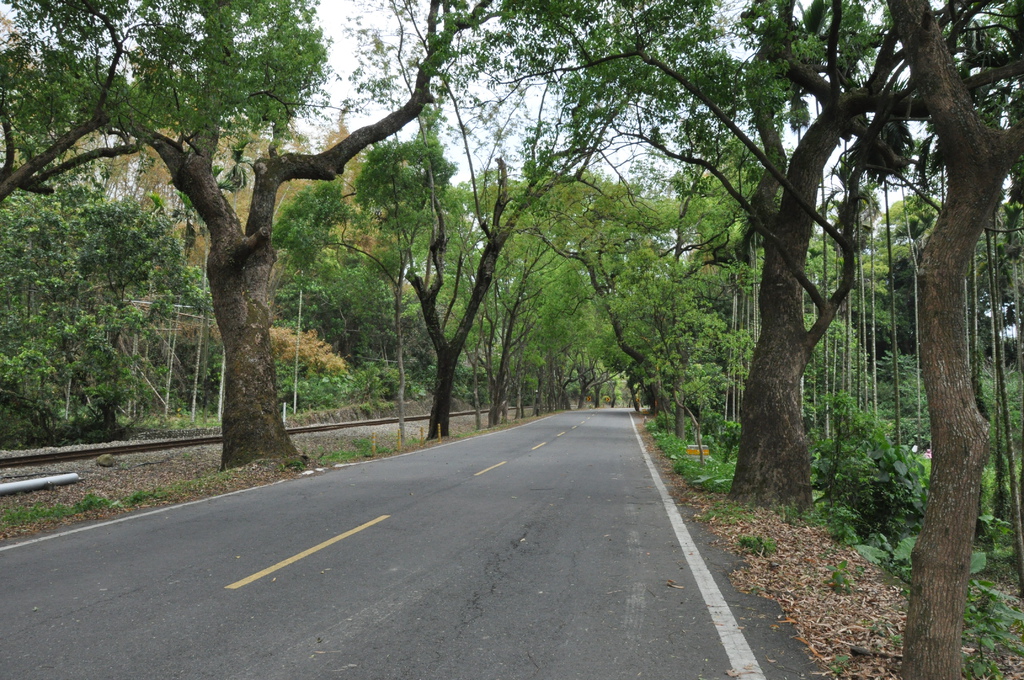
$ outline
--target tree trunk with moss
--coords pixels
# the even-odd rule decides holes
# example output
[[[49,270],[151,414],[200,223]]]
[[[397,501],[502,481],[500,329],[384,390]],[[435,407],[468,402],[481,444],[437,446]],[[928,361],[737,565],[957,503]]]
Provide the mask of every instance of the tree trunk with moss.
[[[271,315],[267,297],[269,271],[277,257],[267,242],[240,264],[223,248],[213,249],[207,264],[213,297],[215,313],[223,344],[226,375],[224,412],[222,418],[223,445],[222,469],[238,467],[260,458],[285,458],[298,455],[286,432],[277,398],[276,366],[270,343]]]

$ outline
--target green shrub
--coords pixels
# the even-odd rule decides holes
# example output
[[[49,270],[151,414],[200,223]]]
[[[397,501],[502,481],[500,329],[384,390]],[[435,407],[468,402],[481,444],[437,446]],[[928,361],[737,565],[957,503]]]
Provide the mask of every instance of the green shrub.
[[[738,537],[737,543],[745,552],[762,556],[773,555],[777,550],[777,542],[772,538],[767,538],[759,536],[753,536],[745,535]]]
[[[738,454],[740,439],[741,427],[739,422],[725,420],[719,413],[710,413],[705,416],[703,426],[703,437],[704,443],[714,450],[716,456],[725,462],[735,459]]]
[[[735,463],[718,460],[716,456],[705,456],[703,466],[700,461],[700,457],[691,455],[686,452],[687,444],[673,434],[653,428],[649,424],[648,429],[666,456],[672,460],[674,471],[681,476],[689,483],[715,493],[728,493],[731,489],[732,480],[735,473]]]
[[[836,593],[845,594],[850,594],[853,590],[853,579],[850,573],[848,561],[844,560],[837,565],[828,567],[831,575],[827,585]]]
[[[850,396],[841,394],[824,401],[831,409],[834,426],[833,437],[815,441],[812,446],[812,485],[819,498],[834,513],[839,506],[850,510],[848,529],[839,531],[841,540],[856,542],[856,538],[880,533],[889,541],[898,541],[919,531],[926,500],[926,474],[922,458],[906,446],[896,447],[885,439],[882,428],[874,416],[858,410]],[[829,525],[836,528],[834,519]]]
[[[963,635],[963,646],[971,651],[964,654],[964,671],[967,678],[999,678],[1003,677],[991,656],[1002,649],[1024,657],[1024,615],[1019,608],[1014,606],[1014,599],[998,590],[992,582],[971,579],[966,607]]]

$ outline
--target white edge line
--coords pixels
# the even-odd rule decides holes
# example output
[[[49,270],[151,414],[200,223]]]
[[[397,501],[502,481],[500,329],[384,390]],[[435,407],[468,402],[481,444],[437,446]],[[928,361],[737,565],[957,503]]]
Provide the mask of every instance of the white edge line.
[[[762,670],[714,579],[702,558],[673,500],[669,494],[649,454],[637,429],[634,419],[630,417],[631,425],[654,483],[660,494],[681,548],[711,616],[734,671],[749,680],[766,680]]]
[[[0,552],[30,545],[82,532],[109,526],[162,513],[251,491],[264,488],[292,480],[285,479],[220,495],[167,506],[148,511],[134,513],[112,520],[93,524],[12,543],[8,545],[0,545]],[[327,469],[339,469],[351,466],[385,462],[393,459],[434,450],[456,444],[467,442],[496,434],[505,430],[496,431],[453,441],[388,457],[346,464],[338,468]],[[558,414],[551,414],[523,424],[516,427],[528,426],[534,423],[552,417]]]

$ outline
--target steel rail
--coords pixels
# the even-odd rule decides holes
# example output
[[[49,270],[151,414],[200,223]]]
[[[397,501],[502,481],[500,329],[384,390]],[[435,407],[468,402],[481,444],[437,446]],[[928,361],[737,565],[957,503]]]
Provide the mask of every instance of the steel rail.
[[[219,444],[223,439],[221,435],[201,437],[159,440],[148,442],[122,444],[67,451],[57,451],[46,453],[0,458],[0,468],[19,467],[93,458],[103,454],[117,455]],[[399,418],[389,418],[339,423],[323,424],[286,428],[288,435],[294,435],[359,427],[398,424]],[[406,422],[429,420],[429,415],[405,417]],[[475,415],[475,411],[450,413],[449,417],[459,417]]]

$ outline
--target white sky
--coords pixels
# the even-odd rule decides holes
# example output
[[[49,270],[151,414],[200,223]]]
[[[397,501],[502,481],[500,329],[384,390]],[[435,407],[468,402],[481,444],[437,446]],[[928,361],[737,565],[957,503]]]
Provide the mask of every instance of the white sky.
[[[332,42],[329,59],[332,75],[327,84],[332,106],[339,107],[345,99],[356,94],[349,80],[358,63],[355,57],[359,48],[356,39],[346,33],[357,18],[364,27],[386,27],[393,17],[390,13],[380,8],[380,3],[372,0],[321,0],[318,10],[319,20],[325,34]],[[390,111],[384,107],[371,106],[347,112],[346,121],[349,130],[374,122]],[[463,148],[459,145],[449,146],[446,156],[460,168],[453,179],[456,183],[469,180],[469,173]],[[398,136],[415,135],[416,126],[409,124]],[[335,108],[328,117],[333,118],[337,113]]]
[[[366,0],[321,0],[318,12],[320,23],[325,34],[332,42],[329,59],[332,75],[327,84],[332,106],[339,106],[345,98],[355,94],[349,79],[357,65],[355,55],[358,49],[357,41],[346,33],[346,29],[351,28],[354,20],[361,19],[363,26],[384,25],[390,17]],[[348,117],[349,130],[379,118],[382,111],[352,111]]]

